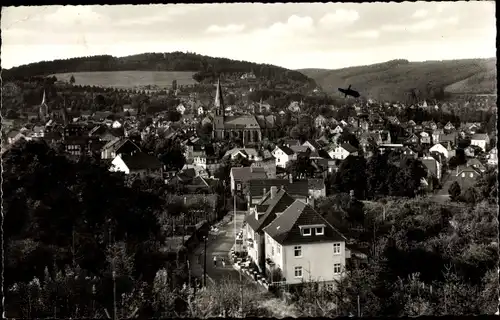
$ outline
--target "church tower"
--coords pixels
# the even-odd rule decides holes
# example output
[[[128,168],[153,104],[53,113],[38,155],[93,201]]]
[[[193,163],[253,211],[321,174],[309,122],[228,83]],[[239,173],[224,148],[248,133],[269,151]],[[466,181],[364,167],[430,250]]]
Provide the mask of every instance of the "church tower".
[[[224,106],[221,84],[220,83],[220,79],[219,77],[217,85],[215,98],[214,102],[215,112],[213,129],[214,135],[216,135],[216,131],[217,129],[220,133],[224,128],[225,113]]]

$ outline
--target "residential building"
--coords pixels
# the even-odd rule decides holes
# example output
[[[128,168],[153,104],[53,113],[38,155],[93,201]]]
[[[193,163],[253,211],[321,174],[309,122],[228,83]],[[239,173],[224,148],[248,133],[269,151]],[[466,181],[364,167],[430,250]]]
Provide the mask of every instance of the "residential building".
[[[449,148],[444,146],[442,143],[437,143],[428,150],[431,152],[438,152],[444,155],[445,158],[448,159],[451,157],[449,153]]]
[[[277,167],[286,168],[287,165],[289,161],[295,160],[297,159],[297,155],[290,147],[284,146],[277,146],[272,152],[273,157],[275,158],[276,164]]]
[[[326,197],[326,186],[324,180],[325,179],[308,179],[308,193],[310,198],[315,199]]]
[[[357,155],[358,151],[357,149],[348,143],[344,143],[339,146],[336,146],[335,148],[328,151],[328,155],[333,159],[344,159],[348,157],[346,156],[353,155]]]
[[[332,285],[343,276],[345,270],[346,258],[350,257],[350,252],[345,248],[346,238],[339,232],[324,218],[311,207],[300,200],[297,200],[280,214],[270,224],[263,228],[265,240],[266,271],[271,273],[278,269],[283,279],[276,280],[290,284],[299,284],[305,281],[317,282],[324,285]]]
[[[273,187],[277,187],[284,190],[291,196],[295,199],[301,200],[305,202],[309,201],[309,183],[307,179],[301,180],[294,180],[290,174],[288,179],[272,179],[268,178],[264,179],[252,179],[248,181],[247,198],[249,206],[257,204],[261,201],[266,193]]]
[[[424,131],[420,133],[420,143],[425,144],[431,144],[431,136],[426,132]]]
[[[265,245],[263,228],[267,226],[272,221],[295,201],[284,189],[273,186],[270,189],[257,204],[249,205],[249,212],[245,217],[245,238],[248,255],[261,271],[265,270]]]
[[[468,159],[467,163],[466,164],[467,167],[472,167],[476,169],[478,171],[482,173],[483,173],[486,171],[486,167],[476,158],[471,158],[473,159]]]
[[[489,152],[487,156],[487,164],[491,166],[497,166],[498,164],[498,158],[497,151],[497,147],[493,147]]]
[[[117,172],[123,172],[128,175],[129,174],[152,175],[162,177],[162,172],[163,166],[159,159],[154,156],[147,154],[143,152],[136,152],[132,154],[119,154],[113,159],[111,164],[110,171]]]
[[[242,194],[246,190],[248,186],[248,182],[253,179],[267,179],[268,177],[265,168],[247,167],[232,167],[230,173],[231,191],[233,194],[236,193]]]
[[[471,187],[476,183],[477,179],[481,176],[481,172],[477,169],[471,166],[466,167],[462,166],[458,166],[456,170],[456,173],[457,181],[463,191],[464,191]]]
[[[120,138],[116,138],[113,140],[108,142],[102,147],[101,152],[101,159],[113,159],[117,156],[121,154],[126,154],[130,155],[137,152],[141,151],[139,147],[133,142],[127,138],[122,137]]]
[[[324,127],[327,123],[327,119],[322,115],[318,115],[315,119],[315,124],[316,128],[320,128]]]
[[[483,151],[484,152],[489,144],[489,142],[490,140],[488,135],[486,134],[479,134],[475,133],[477,134],[472,135],[471,140],[471,145],[477,146],[481,148]]]

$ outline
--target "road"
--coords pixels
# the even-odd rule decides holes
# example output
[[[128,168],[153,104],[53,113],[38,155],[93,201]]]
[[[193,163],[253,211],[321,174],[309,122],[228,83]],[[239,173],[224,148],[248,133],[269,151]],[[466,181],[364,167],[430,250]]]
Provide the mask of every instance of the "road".
[[[218,282],[224,279],[228,279],[234,281],[239,281],[240,277],[239,272],[235,270],[229,262],[229,253],[235,242],[235,231],[234,220],[232,220],[227,223],[219,227],[219,231],[217,235],[210,235],[207,241],[207,274],[210,279],[216,282]],[[246,211],[236,211],[236,229],[239,233],[240,228],[241,229]],[[204,260],[203,250],[202,250],[199,257],[203,267]],[[217,266],[214,266],[213,257],[217,257]],[[227,264],[223,267],[221,261],[223,257]],[[244,277],[241,278],[246,282],[249,280]],[[232,212],[228,214],[234,214]]]
[[[442,188],[435,194],[431,196],[431,199],[439,203],[445,203],[449,201],[449,195],[448,190],[452,184],[456,181],[456,176],[453,171],[454,170],[451,170],[446,173],[443,174],[442,181]]]

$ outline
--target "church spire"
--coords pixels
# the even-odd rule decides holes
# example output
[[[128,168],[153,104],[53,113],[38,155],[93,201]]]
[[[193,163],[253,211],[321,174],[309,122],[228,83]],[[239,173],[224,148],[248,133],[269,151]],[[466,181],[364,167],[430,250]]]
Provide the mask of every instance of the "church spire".
[[[220,78],[218,78],[218,80],[216,92],[214,104],[214,106],[218,109],[224,110],[224,105],[222,93],[222,90],[220,82]]]

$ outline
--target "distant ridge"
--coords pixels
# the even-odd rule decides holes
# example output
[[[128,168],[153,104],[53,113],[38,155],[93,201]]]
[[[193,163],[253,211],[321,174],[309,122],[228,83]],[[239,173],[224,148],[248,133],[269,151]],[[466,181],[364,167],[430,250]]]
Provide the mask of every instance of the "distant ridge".
[[[269,64],[262,64],[245,61],[241,61],[224,58],[206,56],[194,53],[173,52],[169,53],[146,53],[122,57],[116,57],[109,55],[103,55],[38,62],[2,70],[3,79],[37,76],[45,76],[53,74],[77,72],[130,71],[189,71],[196,72],[200,81],[206,74],[235,73],[248,73],[253,72],[256,76],[271,80],[290,80],[315,85],[314,81],[300,72]]]
[[[496,94],[497,85],[496,80],[496,57],[486,59],[470,59],[435,61],[413,62],[402,59],[394,60],[370,65],[350,67],[334,70],[309,68],[297,70],[312,78],[328,93],[336,95],[338,87],[351,85],[366,97],[384,100],[396,101],[407,101],[410,91],[415,90],[420,99],[440,99],[449,94]]]

